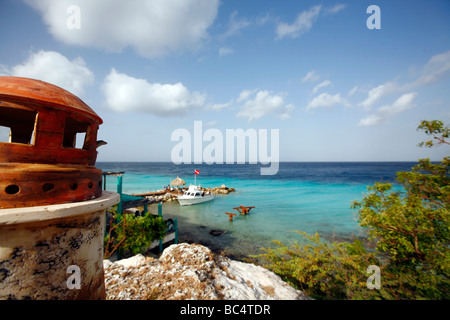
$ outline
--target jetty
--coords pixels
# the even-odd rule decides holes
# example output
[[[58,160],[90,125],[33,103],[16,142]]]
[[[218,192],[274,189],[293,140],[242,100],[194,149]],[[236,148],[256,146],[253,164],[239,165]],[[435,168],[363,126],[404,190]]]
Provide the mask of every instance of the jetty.
[[[165,195],[167,192],[167,190],[163,189],[165,190],[158,190],[156,191],[143,193],[131,194],[133,196],[141,197],[154,196]]]
[[[236,210],[240,213],[245,216],[246,214],[247,216],[250,212],[250,210],[256,208],[253,206],[246,207],[242,205],[238,207],[236,207],[232,208]],[[237,215],[238,214],[234,213],[225,212],[229,217],[229,221],[231,222],[233,221],[233,217]]]

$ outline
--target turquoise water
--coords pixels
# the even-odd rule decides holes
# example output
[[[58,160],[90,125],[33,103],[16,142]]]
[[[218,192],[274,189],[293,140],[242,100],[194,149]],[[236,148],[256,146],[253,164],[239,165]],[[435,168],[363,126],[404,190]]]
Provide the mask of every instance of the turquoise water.
[[[201,169],[201,175],[197,176],[197,183],[204,187],[219,187],[224,184],[237,190],[226,195],[217,195],[213,201],[193,206],[179,206],[177,201],[163,203],[163,213],[165,218],[178,218],[180,232],[186,239],[205,244],[217,250],[225,249],[225,252],[235,256],[260,253],[259,248],[273,245],[271,241],[276,239],[290,245],[301,238],[294,230],[300,230],[311,234],[318,232],[325,238],[333,237],[346,238],[365,235],[357,222],[357,211],[350,208],[351,202],[355,200],[361,200],[368,186],[377,180],[370,174],[360,175],[365,169],[351,170],[351,165],[347,168],[307,168],[305,172],[316,171],[313,176],[306,178],[306,174],[295,173],[291,167],[285,168],[290,174],[288,178],[272,177],[263,177],[246,173],[230,170],[208,175],[208,167]],[[194,175],[186,172],[172,172],[173,168],[166,164],[160,168],[140,166],[111,164],[104,163],[96,166],[106,170],[116,170],[120,168],[125,172],[123,179],[123,193],[137,193],[154,191],[166,185],[178,175],[185,180],[187,185],[194,183]],[[246,217],[241,215],[232,207],[247,206],[255,206]],[[398,166],[389,166],[393,170],[389,175],[385,170],[379,180],[386,180],[395,176]],[[107,190],[116,190],[116,177],[107,177]],[[218,230],[227,231],[223,235],[215,237],[209,234],[209,230]],[[231,222],[225,212],[238,213]],[[370,167],[371,174],[379,172],[376,167]],[[386,170],[386,165],[378,164]],[[406,170],[412,166],[406,164]],[[156,206],[150,209],[156,211]]]

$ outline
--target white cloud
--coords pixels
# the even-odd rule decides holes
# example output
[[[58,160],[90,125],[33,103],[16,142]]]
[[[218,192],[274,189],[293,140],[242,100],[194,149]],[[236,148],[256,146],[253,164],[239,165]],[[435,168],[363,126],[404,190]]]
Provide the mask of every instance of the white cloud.
[[[388,116],[390,117],[391,116],[397,114],[406,110],[410,109],[413,105],[414,100],[418,93],[412,92],[404,94],[399,98],[390,106],[384,106],[379,109],[378,112]]]
[[[386,123],[393,117],[398,114],[403,112],[413,107],[415,98],[418,94],[414,92],[404,94],[399,98],[391,105],[386,105],[379,108],[375,113],[371,114],[364,118],[360,120],[358,126],[374,126]]]
[[[311,94],[313,94],[317,93],[317,91],[321,89],[322,88],[323,88],[332,84],[331,81],[327,80],[326,80],[322,82],[313,88],[313,90]]]
[[[234,53],[234,50],[231,48],[225,47],[223,47],[219,49],[219,55],[222,56],[228,55]]]
[[[240,94],[237,100],[237,102],[241,102],[246,100],[249,99],[250,96],[258,90],[250,90],[246,89],[248,90],[243,90]]]
[[[301,82],[314,82],[319,80],[320,79],[320,75],[318,75],[314,70],[310,70],[302,79]]]
[[[252,23],[245,18],[242,18],[238,19],[237,17],[238,13],[239,12],[235,11],[230,15],[230,19],[229,21],[227,30],[222,36],[222,38],[226,38],[234,35],[239,34],[240,30],[244,29],[249,26]]]
[[[417,86],[430,84],[438,81],[442,79],[450,74],[450,49],[449,51],[439,54],[433,56],[427,63],[424,67],[421,76],[417,80],[412,83],[405,85],[405,87],[409,88]]]
[[[306,109],[308,112],[308,110],[317,108],[322,107],[330,107],[336,104],[341,104],[345,103],[344,99],[341,97],[340,93],[334,94],[336,95],[331,95],[327,93],[322,93],[313,99],[308,105]]]
[[[143,79],[134,78],[113,69],[106,77],[102,86],[102,89],[106,98],[107,107],[118,112],[132,111],[145,112],[160,116],[175,117],[181,116],[194,109],[202,107],[205,102],[205,95],[195,92],[191,93],[182,83],[170,84],[150,83]]]
[[[279,39],[286,37],[296,38],[303,34],[311,29],[313,24],[317,18],[319,14],[321,9],[320,5],[313,7],[309,10],[301,12],[298,16],[296,20],[291,24],[285,23],[283,22],[278,24],[276,31],[277,35]]]
[[[257,18],[256,19],[256,24],[261,26],[262,25],[266,24],[266,23],[272,19],[273,19],[269,13],[266,13],[266,14]]]
[[[214,104],[208,107],[210,109],[217,111],[219,111],[223,109],[229,108],[231,106],[231,102],[226,102],[228,103],[218,104]]]
[[[358,126],[374,126],[379,124],[383,121],[381,121],[381,117],[377,114],[371,114],[364,118],[359,121]]]
[[[439,81],[450,75],[450,51],[448,51],[443,53],[434,55],[424,66],[421,73],[416,80],[401,85],[394,81],[389,81],[372,89],[368,93],[368,97],[358,105],[368,109],[382,97],[389,94],[404,91],[408,91],[418,87],[431,84]]]
[[[128,47],[132,47],[141,55],[145,57],[161,56],[167,53],[198,48],[202,40],[208,36],[207,31],[214,21],[218,12],[219,0],[135,0],[131,1],[115,0],[75,0],[24,0],[40,12],[44,21],[47,25],[50,33],[58,40],[67,44],[88,47],[95,47],[118,53]],[[67,27],[67,22],[72,15],[66,11],[71,4],[79,7],[80,29],[71,29]]]
[[[217,120],[214,120],[210,121],[203,123],[203,127],[212,127],[218,123],[218,121]]]
[[[350,91],[349,90],[348,96],[352,96],[357,92],[358,88],[358,86],[353,87]]]
[[[327,14],[332,15],[337,13],[344,9],[347,5],[345,4],[336,4],[335,6],[327,8],[325,8],[325,14]]]
[[[370,109],[374,103],[380,99],[382,97],[388,94],[395,92],[399,90],[399,87],[393,82],[387,82],[374,88],[369,91],[368,96],[365,100],[357,105],[362,106],[367,109]]]
[[[282,96],[278,94],[273,96],[269,91],[265,90],[260,90],[255,95],[255,91],[249,90],[243,90],[237,100],[241,102],[245,102],[237,115],[239,117],[246,118],[250,121],[259,119],[267,115],[271,114],[275,114],[281,119],[286,119],[290,117],[290,114],[294,107],[292,104],[286,105]]]
[[[94,79],[94,75],[89,69],[82,58],[78,57],[71,61],[60,53],[53,51],[45,51],[41,50],[37,52],[31,52],[27,60],[22,63],[12,67],[1,66],[3,75],[32,78],[44,81],[55,85],[65,89],[77,96],[83,96],[85,86],[93,83]]]

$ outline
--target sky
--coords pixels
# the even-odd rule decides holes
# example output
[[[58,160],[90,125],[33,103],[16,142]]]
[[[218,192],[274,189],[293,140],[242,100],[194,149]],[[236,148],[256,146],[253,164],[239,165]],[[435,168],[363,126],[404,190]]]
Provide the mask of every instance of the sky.
[[[427,137],[416,129],[421,120],[441,120],[450,125],[450,1],[382,0],[331,1],[309,0],[133,0],[0,0],[0,75],[36,78],[59,86],[82,98],[103,120],[97,137],[109,143],[99,149],[98,161],[172,161],[171,152],[178,142],[171,138],[176,129],[185,129],[194,136],[195,121],[201,121],[204,132],[210,128],[223,133],[231,129],[278,131],[279,155],[279,161],[415,161],[421,157],[438,161],[450,153],[447,146],[429,149],[416,146]],[[202,149],[209,144],[204,140]]]

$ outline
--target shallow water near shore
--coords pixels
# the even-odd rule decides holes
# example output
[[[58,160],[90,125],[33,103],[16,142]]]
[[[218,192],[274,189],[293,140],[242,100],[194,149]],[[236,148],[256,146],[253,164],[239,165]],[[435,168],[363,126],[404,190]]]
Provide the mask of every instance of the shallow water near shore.
[[[408,162],[342,163],[280,163],[279,173],[274,176],[259,176],[259,166],[251,165],[175,165],[171,163],[114,163],[100,162],[96,166],[106,171],[124,171],[123,182],[123,192],[128,194],[155,191],[167,185],[178,176],[186,181],[186,185],[194,184],[194,170],[199,169],[201,174],[197,176],[197,183],[204,187],[219,187],[224,184],[237,190],[225,195],[219,194],[213,201],[192,206],[180,206],[177,201],[163,202],[163,214],[165,218],[177,218],[180,232],[180,241],[190,241],[206,245],[215,251],[221,251],[233,257],[241,259],[249,255],[263,253],[259,248],[273,246],[272,240],[279,240],[286,244],[293,244],[297,241],[301,241],[302,237],[293,231],[299,230],[312,234],[317,232],[325,239],[333,237],[348,239],[354,236],[363,236],[364,232],[357,224],[357,211],[350,209],[351,201],[360,200],[367,191],[367,186],[380,181],[394,181],[396,171],[408,171],[416,163]],[[240,206],[255,206],[246,217],[232,208]],[[107,190],[116,190],[116,177],[107,177]],[[218,236],[211,235],[210,230],[220,230],[225,232]],[[238,213],[231,222],[225,212]],[[157,206],[150,206],[151,212],[157,212]]]

